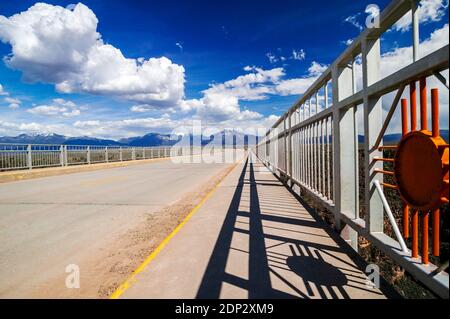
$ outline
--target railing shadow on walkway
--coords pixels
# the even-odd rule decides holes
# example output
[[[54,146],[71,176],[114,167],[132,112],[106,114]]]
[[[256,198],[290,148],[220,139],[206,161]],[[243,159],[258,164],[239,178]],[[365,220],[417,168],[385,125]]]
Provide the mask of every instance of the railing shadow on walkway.
[[[346,290],[351,287],[364,293],[380,294],[365,286],[366,277],[356,268],[365,269],[365,264],[361,257],[351,256],[352,264],[337,255],[344,251],[352,256],[348,245],[330,229],[318,234],[313,228],[324,228],[322,221],[312,214],[305,202],[300,203],[306,208],[306,212],[299,212],[297,207],[292,207],[284,197],[270,196],[270,189],[258,195],[258,186],[278,188],[282,184],[278,179],[256,180],[255,174],[263,165],[248,158],[244,165],[234,194],[196,296],[202,299],[219,299],[224,284],[235,286],[248,292],[249,299],[275,298],[336,298],[345,299],[350,298]],[[232,250],[238,250],[247,255],[247,260],[242,260],[242,267],[248,266],[248,278],[243,278],[226,271]],[[232,246],[233,236],[237,233],[242,233],[248,236],[248,250],[240,250]],[[312,240],[293,238],[288,235],[300,233],[310,238],[322,237],[338,245],[329,245]],[[390,289],[386,288],[386,283],[382,282],[382,292],[390,298],[399,296]],[[271,278],[276,278],[285,285],[284,291],[272,286]],[[303,232],[292,228],[299,225],[306,226],[310,232]],[[280,253],[276,248],[286,244],[288,249]],[[329,263],[330,258],[336,259],[338,266]],[[284,191],[285,196],[293,197],[288,191]],[[240,210],[245,205],[249,207],[248,211]],[[282,231],[283,235],[273,234],[274,231]],[[248,197],[243,190],[249,188]],[[241,221],[247,217],[248,223]],[[244,228],[237,227],[244,224]],[[309,218],[300,218],[305,215]],[[347,246],[342,250],[342,245]]]

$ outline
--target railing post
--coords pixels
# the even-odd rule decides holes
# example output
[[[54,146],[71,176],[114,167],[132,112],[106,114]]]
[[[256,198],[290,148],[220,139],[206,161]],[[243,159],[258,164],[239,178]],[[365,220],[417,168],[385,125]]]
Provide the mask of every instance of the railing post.
[[[32,145],[30,144],[28,144],[27,149],[27,163],[28,169],[32,170]]]
[[[67,166],[68,166],[69,163],[68,162],[67,145],[64,145],[64,165]]]
[[[145,147],[142,148],[143,154],[143,159],[146,159],[145,148]]]
[[[60,165],[63,166],[64,166],[64,146],[62,145],[60,145]]]
[[[105,162],[108,163],[109,161],[108,147],[106,145],[105,150]]]
[[[136,156],[135,147],[132,147],[132,160],[136,160]]]
[[[123,156],[122,147],[119,147],[119,155],[120,161],[123,161]]]
[[[292,168],[292,133],[291,129],[292,125],[291,120],[291,112],[287,112],[287,130],[288,128],[289,132],[287,135],[287,143],[285,143],[286,150],[285,150],[287,154],[286,155],[287,162],[286,167],[286,171],[290,181],[290,185],[291,187],[295,184],[293,183]]]
[[[383,205],[380,197],[376,194],[374,182],[374,170],[383,168],[383,164],[381,161],[373,163],[374,157],[380,157],[383,153],[377,150],[370,152],[376,141],[378,135],[383,125],[382,96],[369,96],[366,88],[380,79],[380,72],[379,67],[381,58],[380,53],[380,39],[366,39],[362,40],[362,56],[363,78],[364,108],[364,133],[365,137],[364,150],[364,156],[365,178],[364,184],[365,192],[365,210],[366,226],[371,233],[376,232],[383,232]]]
[[[87,146],[87,164],[91,164],[91,157],[90,146]]]
[[[358,236],[357,232],[348,226],[344,225],[340,219],[339,213],[348,215],[353,219],[358,218],[357,203],[358,199],[357,194],[358,185],[356,179],[356,171],[358,168],[354,160],[356,151],[358,151],[353,142],[355,137],[355,123],[354,119],[355,113],[352,107],[345,109],[338,109],[335,107],[340,101],[353,94],[352,75],[352,69],[346,64],[344,65],[335,65],[332,70],[333,110],[333,151],[334,155],[333,170],[333,174],[335,201],[335,224],[342,237],[356,250],[358,249]]]
[[[411,0],[411,4],[412,8],[411,12],[412,16],[412,32],[413,52],[413,62],[417,61],[419,58],[419,18],[418,13],[419,15],[418,8],[418,1],[416,0]]]
[[[355,189],[355,193],[356,201],[355,211],[358,212],[357,217],[359,217],[359,212],[360,208],[359,201],[359,175],[360,177],[359,168],[359,135],[358,120],[357,113],[358,109],[356,105],[353,109],[354,114],[353,118],[354,124],[354,139],[355,147],[354,160],[356,165],[355,170],[355,182],[357,186]],[[354,58],[352,62],[352,90],[353,94],[357,94],[357,88],[356,59]]]

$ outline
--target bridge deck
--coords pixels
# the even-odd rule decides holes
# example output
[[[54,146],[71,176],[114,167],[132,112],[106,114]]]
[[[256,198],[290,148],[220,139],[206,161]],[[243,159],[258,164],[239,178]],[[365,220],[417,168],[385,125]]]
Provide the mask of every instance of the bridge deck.
[[[38,178],[8,183],[0,183],[0,298],[86,298],[105,297],[113,285],[123,281],[127,273],[137,267],[141,256],[146,256],[153,245],[166,236],[164,227],[171,228],[177,221],[170,221],[184,215],[184,210],[196,201],[215,178],[231,168],[231,164],[178,164],[168,160],[150,162],[142,161],[135,165]],[[80,289],[66,289],[66,267],[71,264],[78,265],[80,270]],[[181,213],[170,211],[181,207]],[[168,215],[160,220],[159,215]]]
[[[221,184],[218,189],[174,237],[135,279],[134,284],[120,296],[124,298],[335,298],[386,298],[380,291],[366,286],[366,276],[363,271],[364,265],[350,257],[352,251],[344,242],[330,233],[327,225],[316,220],[313,213],[303,206],[253,155],[246,162],[239,165]]]

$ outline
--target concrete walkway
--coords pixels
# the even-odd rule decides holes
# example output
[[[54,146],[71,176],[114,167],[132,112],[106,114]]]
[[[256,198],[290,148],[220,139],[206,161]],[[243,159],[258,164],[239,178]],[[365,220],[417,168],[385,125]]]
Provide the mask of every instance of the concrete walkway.
[[[136,276],[134,284],[122,294],[121,298],[337,298],[386,298],[380,291],[366,286],[366,276],[363,271],[365,264],[356,263],[350,256],[350,249],[342,240],[330,235],[328,226],[316,220],[312,215],[252,154],[247,161],[241,164],[223,181],[214,194],[196,213],[143,271]]]

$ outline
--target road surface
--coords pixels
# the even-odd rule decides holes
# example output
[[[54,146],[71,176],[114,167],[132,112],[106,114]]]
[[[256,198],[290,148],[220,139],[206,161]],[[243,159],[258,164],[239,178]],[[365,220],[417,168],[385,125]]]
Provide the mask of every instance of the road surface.
[[[147,253],[142,245],[148,246],[153,234],[146,234],[142,239],[142,225],[154,215],[183,198],[189,198],[189,194],[200,189],[213,178],[231,166],[230,164],[176,164],[169,160],[159,162],[74,174],[57,176],[0,184],[0,298],[27,297],[99,297],[99,290],[109,288],[104,286],[109,274],[114,273],[116,281],[126,277],[130,269],[123,265],[124,257],[138,259]],[[79,267],[81,276],[80,289],[66,289],[66,267],[73,263]],[[137,252],[133,245],[140,240],[144,242]]]

